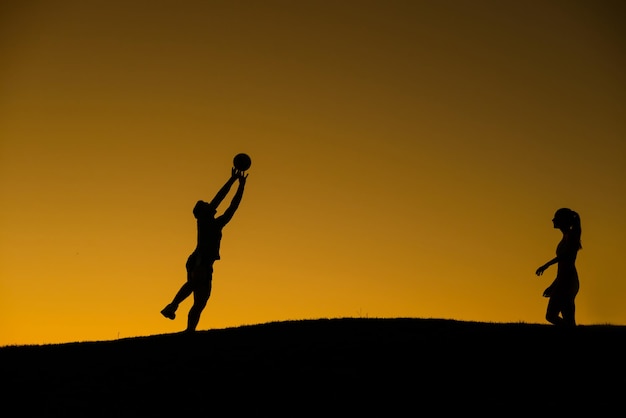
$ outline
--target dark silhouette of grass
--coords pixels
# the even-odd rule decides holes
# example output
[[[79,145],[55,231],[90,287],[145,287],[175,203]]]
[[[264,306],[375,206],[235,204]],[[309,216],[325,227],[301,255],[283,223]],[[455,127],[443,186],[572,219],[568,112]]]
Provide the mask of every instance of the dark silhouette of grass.
[[[274,415],[297,417],[313,415],[350,416],[426,416],[476,412],[510,416],[522,412],[537,414],[591,411],[596,415],[621,410],[626,391],[626,327],[607,325],[579,326],[570,330],[540,324],[470,322],[436,319],[401,319],[347,318],[279,322],[187,334],[168,334],[100,342],[87,342],[33,346],[0,347],[0,370],[4,388],[2,392],[2,415],[9,416],[152,417]]]

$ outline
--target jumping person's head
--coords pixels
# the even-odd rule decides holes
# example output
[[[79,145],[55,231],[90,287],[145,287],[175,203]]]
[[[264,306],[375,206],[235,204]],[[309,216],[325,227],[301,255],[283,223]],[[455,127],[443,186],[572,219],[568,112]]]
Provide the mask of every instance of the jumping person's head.
[[[553,221],[554,228],[558,228],[564,233],[572,233],[576,235],[580,242],[581,230],[581,222],[578,213],[568,208],[561,208],[556,211],[554,216]]]
[[[198,218],[201,217],[213,217],[216,213],[216,208],[215,208],[205,201],[199,200],[194,207],[193,211],[194,217]]]

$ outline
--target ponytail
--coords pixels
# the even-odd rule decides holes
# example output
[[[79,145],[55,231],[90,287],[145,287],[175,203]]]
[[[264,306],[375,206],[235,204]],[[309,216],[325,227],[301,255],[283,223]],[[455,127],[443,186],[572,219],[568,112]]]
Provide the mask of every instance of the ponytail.
[[[568,208],[559,208],[555,214],[555,218],[559,219],[563,226],[567,226],[572,238],[578,241],[578,248],[582,250],[582,245],[580,240],[582,231],[581,226],[581,222],[579,214],[575,211]]]
[[[574,233],[578,240],[578,243],[579,249],[582,249],[581,238],[582,230],[581,226],[581,222],[579,214],[575,211],[572,210],[571,213],[572,216],[571,229]]]

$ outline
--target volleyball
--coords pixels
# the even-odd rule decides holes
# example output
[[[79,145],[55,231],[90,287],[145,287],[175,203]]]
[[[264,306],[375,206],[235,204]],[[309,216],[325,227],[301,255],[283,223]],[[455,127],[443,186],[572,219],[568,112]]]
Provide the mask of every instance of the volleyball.
[[[235,156],[233,160],[233,164],[236,169],[241,171],[245,171],[249,169],[251,165],[251,159],[249,155],[245,153],[240,153]]]

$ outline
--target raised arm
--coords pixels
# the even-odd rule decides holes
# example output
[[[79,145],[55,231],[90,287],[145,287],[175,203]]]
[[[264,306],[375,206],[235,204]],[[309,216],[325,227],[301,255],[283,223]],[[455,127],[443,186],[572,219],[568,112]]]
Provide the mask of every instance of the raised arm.
[[[229,206],[222,215],[217,218],[225,225],[232,219],[234,214],[238,208],[240,203],[242,199],[247,177],[247,174],[244,175],[242,171],[235,170],[234,172],[235,178],[239,180],[239,184],[236,192]]]
[[[215,211],[223,200],[227,195],[235,181],[238,177],[238,172],[233,167],[231,171],[231,176],[214,197],[209,204]]]

